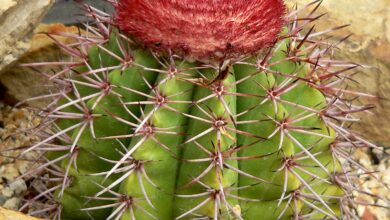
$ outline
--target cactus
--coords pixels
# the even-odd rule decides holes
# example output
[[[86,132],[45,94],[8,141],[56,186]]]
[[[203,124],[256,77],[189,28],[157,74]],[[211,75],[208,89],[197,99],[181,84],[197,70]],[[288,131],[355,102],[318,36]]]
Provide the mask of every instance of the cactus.
[[[75,43],[68,45],[57,43],[69,55],[70,59],[54,63],[36,63],[29,66],[56,65],[61,67],[60,71],[50,77],[58,90],[51,95],[55,101],[38,112],[43,116],[42,125],[33,132],[42,134],[42,140],[27,149],[43,152],[44,162],[33,172],[45,170],[49,179],[48,189],[27,202],[23,209],[40,199],[44,198],[50,218],[67,219],[162,219],[346,219],[354,215],[348,163],[355,164],[349,157],[353,147],[377,147],[346,129],[355,120],[352,114],[370,108],[352,104],[353,97],[365,95],[344,88],[343,82],[358,65],[332,59],[332,51],[337,45],[321,40],[323,33],[305,29],[318,19],[313,11],[303,19],[298,18],[299,10],[288,12],[282,0],[215,1],[199,0],[170,1],[156,0],[120,0],[112,3],[116,10],[113,16],[86,5],[87,16],[93,19],[93,25],[87,23],[86,30],[78,35],[53,33],[73,38]],[[319,0],[307,6],[317,8]]]

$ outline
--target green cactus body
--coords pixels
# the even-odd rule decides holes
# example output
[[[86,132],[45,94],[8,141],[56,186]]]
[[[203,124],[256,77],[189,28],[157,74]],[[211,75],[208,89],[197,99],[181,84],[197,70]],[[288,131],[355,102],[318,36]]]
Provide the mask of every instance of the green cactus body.
[[[140,120],[148,119],[144,126],[147,133],[142,134],[142,128],[139,137],[134,137],[129,148],[129,152],[134,151],[132,155],[137,164],[132,174],[123,182],[121,192],[134,198],[134,206],[131,207],[131,211],[123,215],[122,219],[131,219],[133,215],[136,219],[150,219],[152,215],[159,219],[168,219],[172,218],[173,206],[173,196],[175,192],[176,179],[178,166],[178,157],[180,145],[183,140],[183,134],[186,122],[186,117],[182,114],[188,114],[192,95],[193,84],[186,82],[187,78],[194,77],[194,71],[185,69],[191,66],[185,63],[177,67],[175,75],[160,74],[157,80],[157,85],[150,95],[153,97],[153,104],[147,105]],[[142,207],[142,210],[136,207]]]
[[[101,138],[118,135],[127,135],[131,130],[131,126],[112,119],[117,116],[125,120],[134,120],[126,111],[140,112],[140,109],[135,106],[131,106],[126,109],[119,104],[122,102],[141,101],[147,99],[136,93],[131,93],[121,86],[129,86],[139,92],[148,92],[149,88],[146,82],[153,83],[157,74],[149,71],[144,71],[136,67],[130,67],[122,71],[118,69],[107,73],[107,75],[101,74],[95,76],[94,80],[102,79],[106,76],[106,80],[112,87],[113,93],[108,93],[100,98],[93,98],[77,106],[66,107],[72,113],[82,113],[77,107],[85,107],[85,112],[96,116],[90,120],[94,123],[86,123],[70,133],[71,143],[77,143],[77,155],[75,161],[71,161],[68,159],[62,161],[61,166],[71,174],[74,184],[64,191],[68,195],[62,197],[60,203],[70,204],[67,206],[63,206],[63,217],[75,217],[75,213],[79,213],[78,218],[89,218],[89,216],[97,218],[102,218],[108,214],[110,210],[100,210],[95,213],[80,212],[80,209],[91,206],[98,206],[107,204],[107,202],[101,201],[92,201],[86,198],[94,195],[102,190],[99,184],[108,186],[113,183],[118,176],[112,177],[106,182],[101,176],[88,176],[91,174],[104,172],[112,165],[98,157],[110,160],[115,160],[120,158],[121,145],[114,139],[105,140]],[[89,51],[90,69],[102,68],[106,65],[110,66],[114,64],[114,61],[103,64],[96,63],[98,59],[103,59],[105,53],[96,48],[91,48]],[[145,64],[151,68],[158,67],[158,63],[148,54],[143,51],[138,50],[133,52],[136,54],[134,62],[139,62],[140,65]],[[86,86],[81,85],[75,87],[78,94],[85,96],[95,94],[99,90]],[[80,122],[71,121],[67,122],[63,119],[59,121],[59,126],[64,127],[71,127]],[[129,137],[120,143],[126,146],[129,144]],[[111,41],[107,44],[107,48],[113,47]],[[71,167],[73,163],[77,163],[76,167]],[[65,106],[68,102],[62,100]],[[68,100],[70,102],[75,100],[75,98]],[[64,192],[58,191],[61,195]]]
[[[97,115],[94,124],[94,134],[88,129],[76,128],[70,136],[72,142],[76,140],[79,148],[77,159],[77,170],[71,167],[69,173],[73,180],[62,196],[63,216],[69,218],[86,219],[90,216],[100,219],[121,215],[121,219],[189,219],[198,216],[227,219],[254,219],[263,217],[266,212],[266,219],[287,219],[297,212],[308,212],[313,211],[297,198],[294,204],[283,198],[293,191],[312,183],[312,174],[327,179],[327,173],[335,170],[328,147],[334,140],[335,132],[326,126],[319,116],[296,107],[292,103],[309,108],[320,109],[325,105],[324,95],[304,83],[293,84],[289,78],[260,72],[251,58],[247,64],[232,65],[223,81],[213,81],[219,72],[210,68],[196,71],[197,63],[177,62],[172,66],[162,67],[154,58],[138,49],[133,54],[134,62],[147,68],[132,67],[109,71],[108,78],[113,92],[103,96],[96,105],[97,96],[85,102],[89,111]],[[341,191],[327,182],[315,184],[304,192],[341,196]],[[94,200],[94,196],[107,196],[111,191],[126,195],[127,206],[110,206],[110,201]],[[299,153],[307,158],[299,161],[304,164],[309,168],[297,169],[287,168],[286,161]],[[297,64],[284,64],[276,65],[272,69],[290,75]],[[299,118],[304,118],[291,126],[297,127],[297,132],[282,130],[281,124]],[[92,47],[88,58],[95,63],[104,52]],[[336,209],[320,204],[321,210],[330,215],[337,216]],[[82,85],[77,87],[84,96],[97,93],[91,88],[84,89]],[[280,95],[270,96],[272,90],[276,92],[285,85],[289,91]],[[65,170],[69,165],[69,158],[62,161],[61,165]],[[309,149],[315,160],[303,153]],[[289,102],[275,102],[272,98],[279,98]],[[102,68],[99,64],[91,64],[95,69]],[[283,59],[278,53],[274,59]],[[101,64],[112,66],[115,62]],[[144,69],[156,69],[155,73]],[[305,74],[305,70],[300,70],[300,75]],[[68,127],[78,124],[73,121]],[[70,112],[77,112],[71,107]]]
[[[213,84],[206,87],[197,87],[194,94],[195,105],[191,111],[191,116],[186,133],[187,139],[183,147],[182,161],[179,172],[177,196],[175,210],[177,217],[184,218],[192,215],[188,211],[192,210],[202,216],[207,216],[211,218],[218,215],[218,209],[225,213],[221,216],[229,216],[231,211],[230,207],[222,207],[228,204],[232,207],[239,204],[235,198],[221,197],[220,192],[230,187],[236,186],[237,180],[237,174],[228,167],[237,168],[237,161],[224,158],[225,154],[232,157],[236,155],[234,152],[230,153],[231,148],[235,145],[236,135],[232,130],[233,126],[230,116],[236,114],[236,96],[227,94],[236,92],[234,75],[229,73],[229,75],[224,81]],[[213,77],[215,73],[208,71],[204,71],[202,75],[205,77],[205,82],[200,83],[209,83],[209,79]],[[205,204],[202,207],[196,208],[199,204]],[[222,94],[218,97],[218,91]]]
[[[345,171],[342,162],[337,156],[337,147],[345,138],[353,147],[357,141],[334,122],[347,115],[346,104],[331,87],[340,72],[329,72],[331,64],[319,59],[325,56],[320,44],[299,34],[300,26],[293,22],[286,24],[278,20],[272,20],[270,32],[286,26],[283,32],[268,33],[267,44],[257,38],[248,43],[242,37],[253,38],[250,28],[258,28],[250,23],[245,27],[248,31],[228,39],[230,44],[219,44],[225,36],[217,31],[205,32],[202,25],[188,37],[184,30],[155,26],[152,38],[142,28],[154,22],[150,17],[130,20],[126,17],[138,1],[122,0],[116,6],[118,17],[113,29],[102,21],[103,12],[87,8],[99,23],[91,32],[100,36],[94,41],[87,36],[77,36],[77,40],[84,39],[76,48],[69,46],[64,48],[79,63],[68,75],[58,75],[57,80],[63,82],[61,97],[44,113],[52,129],[48,138],[33,146],[30,150],[52,143],[53,150],[46,150],[47,167],[53,166],[60,183],[51,190],[54,199],[61,209],[60,219],[119,219],[123,220],[220,219],[340,219],[345,213],[343,201],[347,192],[338,176]],[[207,24],[215,27],[227,6],[217,0],[211,4],[221,4],[221,14],[209,15],[207,10],[198,10],[156,0],[162,8],[170,6],[165,12],[171,16],[184,15],[172,23],[191,25],[207,21],[204,16],[211,16],[214,21]],[[275,13],[280,17],[284,14],[282,1],[248,0],[253,6],[260,7],[260,12]],[[155,8],[139,3],[150,14]],[[228,7],[245,7],[238,0]],[[233,21],[226,26],[237,31]],[[205,39],[195,39],[200,32]],[[200,4],[196,6],[208,8],[208,4]],[[183,16],[188,12],[194,17]],[[167,34],[172,37],[158,38]],[[260,53],[256,46],[262,45]],[[279,28],[272,26],[280,22]]]

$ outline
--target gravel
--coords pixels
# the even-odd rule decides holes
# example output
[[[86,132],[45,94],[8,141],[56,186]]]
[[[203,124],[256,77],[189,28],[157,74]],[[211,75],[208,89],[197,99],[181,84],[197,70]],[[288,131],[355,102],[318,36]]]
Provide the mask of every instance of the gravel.
[[[28,146],[37,141],[39,139],[30,135],[26,131],[39,124],[38,118],[34,117],[33,113],[25,108],[18,109],[3,105],[0,101],[0,205],[7,209],[18,210],[23,202],[23,198],[27,191],[27,184],[24,179],[18,177],[27,172],[32,167],[35,165],[34,160],[39,155],[35,152],[29,152],[22,157],[19,156],[24,147]]]
[[[390,218],[390,198],[390,148],[385,153],[381,152],[368,152],[358,151],[354,154],[359,163],[363,164],[368,170],[375,172],[370,176],[365,176],[359,179],[359,188],[363,191],[370,193],[375,196],[372,196],[362,193],[355,192],[356,200],[363,203],[373,204],[373,206],[360,205],[357,210],[362,220],[389,220]],[[375,160],[379,158],[381,159],[379,161]]]

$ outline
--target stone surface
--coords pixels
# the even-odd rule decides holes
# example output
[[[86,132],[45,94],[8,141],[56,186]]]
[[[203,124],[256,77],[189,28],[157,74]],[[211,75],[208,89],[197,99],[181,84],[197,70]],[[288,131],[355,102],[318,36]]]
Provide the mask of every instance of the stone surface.
[[[3,196],[5,195],[0,195],[0,205],[2,205],[7,201],[7,197]]]
[[[16,197],[14,197],[9,199],[4,203],[3,207],[7,209],[13,210],[17,210],[19,207],[21,203],[21,199]]]
[[[3,4],[0,4],[0,14],[2,14],[6,11],[13,7],[17,4],[16,0],[5,0],[1,3]]]
[[[335,54],[337,58],[349,60],[367,66],[366,68],[360,68],[358,74],[353,77],[360,84],[351,84],[350,86],[357,90],[372,94],[381,98],[377,99],[362,99],[359,101],[369,104],[373,104],[377,107],[372,111],[374,114],[361,114],[362,122],[355,125],[356,130],[363,136],[379,145],[390,146],[390,51],[390,0],[324,0],[319,11],[327,14],[317,22],[315,29],[319,31],[346,24],[350,24],[350,26],[332,33],[335,37],[335,40],[340,39],[350,34],[353,34],[350,38],[339,46],[340,49]],[[313,1],[311,0],[288,0],[290,4],[297,3],[301,6]]]
[[[36,162],[39,157],[39,153],[35,152],[29,152],[23,156],[20,155],[24,146],[29,146],[39,140],[38,138],[23,131],[25,131],[39,125],[39,119],[31,111],[24,109],[12,108],[8,106],[0,106],[0,152],[2,152],[0,159],[0,206],[6,207],[8,209],[18,210],[20,207],[24,198],[29,192],[27,185],[32,177],[31,175],[26,176],[26,178],[17,178],[30,170],[40,165]],[[14,214],[0,208],[0,220],[7,220],[22,219],[21,217],[13,216]],[[20,158],[15,160],[14,158]]]
[[[40,140],[38,137],[28,132],[22,132],[37,127],[40,123],[40,118],[35,115],[31,109],[23,108],[16,108],[0,104],[0,152],[3,152],[0,156],[0,187],[0,205],[9,209],[18,210],[30,195],[35,195],[48,189],[39,177],[37,179],[35,174],[25,174],[29,171],[36,168],[40,165],[39,161],[41,154],[35,151],[31,151],[21,155],[25,146],[30,146]],[[0,220],[39,220],[36,218],[29,218],[17,212],[11,212],[0,207]],[[33,203],[29,209],[24,209],[23,212],[32,212],[47,208],[40,200],[39,202]],[[14,173],[19,177],[25,175],[23,178],[14,178]],[[8,173],[12,173],[10,178]],[[20,149],[18,150],[9,150],[11,149]]]
[[[42,73],[51,73],[55,70],[53,66],[49,66],[44,68],[34,69],[20,66],[19,64],[28,63],[57,61],[63,59],[64,56],[60,49],[56,46],[53,40],[43,33],[65,32],[72,33],[77,33],[78,29],[75,27],[66,27],[61,24],[41,24],[34,30],[35,34],[31,41],[31,48],[12,65],[3,70],[3,73],[0,77],[0,83],[4,85],[7,89],[7,93],[18,100],[25,100],[32,97],[36,97],[47,93],[50,87],[50,83]],[[37,101],[27,103],[33,106],[44,106],[48,100],[35,100]],[[58,42],[70,43],[70,39],[63,37],[56,36],[54,37]]]
[[[3,220],[39,220],[38,218],[30,217],[23,214],[19,212],[7,210],[7,209],[0,207],[0,219]]]
[[[2,189],[1,194],[6,197],[12,197],[14,193],[10,187],[6,187]]]
[[[25,191],[27,190],[27,186],[25,182],[21,179],[19,179],[17,180],[12,182],[9,187],[10,187],[11,190],[16,194],[20,194]]]
[[[30,47],[30,38],[32,37],[32,33],[35,27],[39,23],[54,1],[55,0],[1,0],[0,7],[0,75],[2,69],[16,60]]]

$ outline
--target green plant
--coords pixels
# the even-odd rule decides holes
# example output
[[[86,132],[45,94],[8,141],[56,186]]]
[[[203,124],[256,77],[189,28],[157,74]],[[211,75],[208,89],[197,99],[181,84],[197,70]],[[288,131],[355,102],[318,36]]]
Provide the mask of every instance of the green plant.
[[[68,45],[59,44],[71,59],[52,64],[61,66],[61,71],[50,77],[60,91],[53,94],[55,101],[40,112],[44,119],[38,131],[43,134],[42,140],[25,151],[37,150],[45,152],[45,161],[37,170],[46,170],[49,174],[51,188],[32,199],[52,197],[46,203],[58,212],[52,212],[53,218],[70,219],[304,219],[338,219],[354,215],[348,169],[345,160],[350,163],[350,149],[356,147],[376,147],[345,128],[354,119],[351,114],[371,108],[352,104],[354,97],[361,94],[345,89],[343,83],[358,65],[332,59],[332,51],[337,45],[321,40],[322,34],[303,29],[318,19],[312,12],[304,19],[297,18],[298,9],[287,15],[283,1],[252,0],[248,1],[153,1],[121,0],[114,4],[117,13],[112,17],[96,9],[86,6],[88,16],[94,19],[95,25],[86,25],[86,31],[79,35],[67,36],[74,38],[75,43]],[[309,7],[319,3],[315,1]]]

